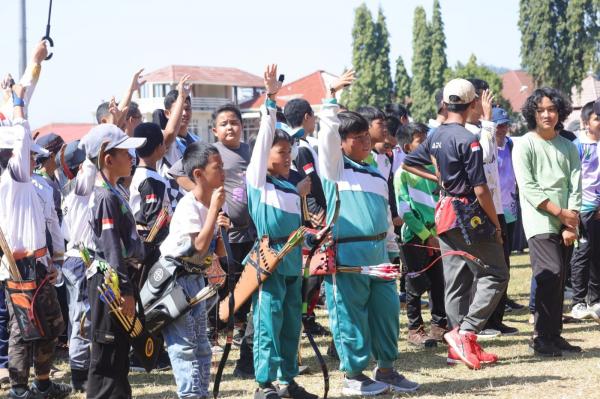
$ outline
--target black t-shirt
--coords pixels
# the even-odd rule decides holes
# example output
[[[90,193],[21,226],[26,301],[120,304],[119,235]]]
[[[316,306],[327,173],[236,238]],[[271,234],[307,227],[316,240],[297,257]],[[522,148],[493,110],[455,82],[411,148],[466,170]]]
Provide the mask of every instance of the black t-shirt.
[[[307,175],[304,169],[306,165],[312,164],[314,171],[309,174],[311,181],[311,191],[307,198],[307,203],[309,211],[314,214],[318,214],[326,209],[326,201],[320,177],[316,173],[316,168],[317,162],[314,158],[310,149],[304,146],[300,146],[298,149],[298,154],[294,163],[297,169],[297,172],[302,180]],[[305,141],[305,139],[300,139]]]
[[[454,123],[440,125],[414,152],[406,156],[404,163],[409,166],[419,166],[430,165],[434,162],[441,178],[442,187],[448,195],[460,197],[472,195],[474,187],[487,183],[484,172],[482,151],[477,137],[460,124]]]

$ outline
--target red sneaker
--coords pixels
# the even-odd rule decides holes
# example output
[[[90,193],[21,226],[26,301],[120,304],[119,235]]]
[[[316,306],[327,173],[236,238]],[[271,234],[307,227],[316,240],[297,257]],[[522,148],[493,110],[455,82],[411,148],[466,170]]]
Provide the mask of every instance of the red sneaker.
[[[483,351],[477,343],[477,348],[475,351],[481,364],[492,364],[497,362],[499,356]],[[461,362],[460,358],[452,347],[448,347],[447,364],[451,366],[455,365]]]
[[[494,354],[490,353],[484,351],[476,341],[476,337],[475,335],[475,340],[472,341],[472,348],[481,364],[492,364],[497,362],[498,360],[498,356]]]
[[[452,359],[461,361],[471,369],[480,369],[481,365],[473,346],[472,343],[476,341],[476,335],[470,332],[463,334],[459,333],[458,326],[452,330],[444,335],[444,340],[448,343],[449,347],[448,358],[457,357],[457,359]],[[452,349],[455,351],[452,355],[450,351]]]

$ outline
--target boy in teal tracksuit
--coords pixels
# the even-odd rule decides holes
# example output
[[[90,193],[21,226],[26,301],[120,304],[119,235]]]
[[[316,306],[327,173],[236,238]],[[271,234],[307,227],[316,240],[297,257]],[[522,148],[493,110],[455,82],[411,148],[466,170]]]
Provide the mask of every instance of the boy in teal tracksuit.
[[[388,262],[398,256],[398,248],[394,241],[386,238],[394,234],[389,206],[387,181],[375,168],[363,162],[371,150],[368,122],[360,114],[353,112],[338,113],[338,106],[335,100],[335,92],[353,81],[353,71],[348,71],[330,88],[331,96],[323,105],[320,117],[319,148],[319,160],[324,191],[328,204],[328,220],[332,218],[337,184],[341,203],[339,216],[333,229],[333,240],[337,247],[336,259],[338,267],[375,265]],[[325,284],[331,329],[340,361],[340,369],[346,373],[341,393],[348,395],[375,395],[390,389],[397,392],[414,392],[420,385],[408,380],[394,370],[393,366],[398,354],[399,312],[399,300],[395,282],[371,276],[346,273],[338,273],[325,278]],[[372,379],[362,373],[368,366],[372,354],[377,362]]]
[[[300,247],[296,247],[280,263],[274,273],[260,286],[258,291],[253,295],[254,355],[255,378],[259,385],[254,399],[274,399],[278,398],[317,399],[316,395],[308,393],[293,380],[298,373],[297,355],[301,324],[301,287],[302,283],[301,270],[302,260]],[[289,235],[301,226],[301,214],[300,197],[295,186],[286,180],[291,164],[291,143],[289,135],[281,130],[276,130],[276,111],[275,96],[281,85],[277,80],[276,65],[267,66],[265,74],[265,83],[266,91],[269,95],[262,110],[261,124],[246,174],[249,211],[257,231],[258,237],[269,235],[272,249],[279,251],[284,245]],[[280,385],[276,387],[272,384],[274,380],[279,380]]]

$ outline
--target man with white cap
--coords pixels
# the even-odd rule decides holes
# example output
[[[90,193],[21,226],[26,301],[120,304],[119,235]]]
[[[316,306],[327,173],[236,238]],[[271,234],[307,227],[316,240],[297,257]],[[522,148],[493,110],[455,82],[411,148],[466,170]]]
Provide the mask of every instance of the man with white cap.
[[[25,334],[31,332],[31,324],[18,320],[15,312],[18,305],[21,312],[25,308],[21,302],[13,304],[11,299],[7,301],[10,318],[9,360],[8,364],[11,387],[8,398],[64,398],[72,392],[70,386],[50,381],[49,376],[52,365],[57,336],[65,329],[55,289],[51,286],[56,282],[57,272],[48,256],[45,226],[40,220],[45,220],[43,208],[31,179],[34,159],[32,153],[47,154],[48,152],[33,142],[28,124],[24,117],[25,104],[23,87],[16,84],[13,88],[14,117],[12,121],[13,126],[0,128],[0,149],[3,149],[0,164],[3,172],[0,182],[0,220],[2,220],[2,230],[9,248],[3,249],[12,252],[15,262],[9,261],[7,256],[3,256],[0,272],[0,280],[9,280],[8,284],[34,284],[37,288],[36,295],[28,309],[35,308],[35,324],[39,333],[35,341],[24,341]],[[32,362],[36,376],[31,387],[28,386],[29,372]],[[10,266],[12,273],[6,273]]]
[[[448,363],[452,364],[461,361],[473,369],[479,369],[482,363],[495,363],[498,356],[484,352],[478,344],[476,335],[484,326],[500,300],[508,281],[508,270],[504,260],[500,225],[484,172],[482,151],[477,137],[464,128],[470,110],[475,106],[476,93],[472,83],[463,79],[454,79],[447,83],[443,92],[443,99],[448,112],[448,119],[430,135],[417,150],[407,155],[403,167],[410,172],[440,183],[441,189],[440,200],[437,206],[435,217],[441,252],[456,251],[461,254],[445,255],[443,260],[445,283],[446,309],[449,324],[453,329],[443,337],[449,345]],[[436,175],[427,171],[423,166],[433,164],[436,168]]]
[[[128,150],[142,146],[146,140],[127,136],[120,128],[110,124],[102,124],[93,128],[81,141],[87,157],[98,166],[98,177],[90,200],[92,236],[95,248],[95,258],[104,260],[114,269],[118,276],[118,289],[123,300],[122,309],[124,315],[132,319],[135,313],[134,291],[136,287],[130,280],[130,264],[134,261],[143,259],[144,253],[143,244],[136,230],[135,220],[127,201],[116,189],[118,179],[129,176],[131,171],[131,156]],[[131,397],[131,387],[128,381],[129,363],[128,357],[130,346],[127,333],[110,314],[110,308],[99,297],[98,290],[105,279],[104,274],[99,271],[90,276],[92,272],[88,271],[88,298],[90,303],[91,337],[91,356],[87,385],[87,398],[124,398]]]

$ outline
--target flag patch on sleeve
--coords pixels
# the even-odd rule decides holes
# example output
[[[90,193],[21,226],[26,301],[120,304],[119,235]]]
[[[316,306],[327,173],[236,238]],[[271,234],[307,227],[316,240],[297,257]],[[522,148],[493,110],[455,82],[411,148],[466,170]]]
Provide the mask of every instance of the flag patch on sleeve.
[[[114,224],[113,219],[109,218],[105,218],[103,219],[102,220],[102,230],[107,230],[112,229],[114,228]]]
[[[472,142],[470,145],[472,153],[473,152],[480,151],[481,148],[479,142]]]
[[[145,199],[146,203],[157,203],[158,201],[157,195],[155,194],[149,194],[148,196],[147,194]]]
[[[305,174],[309,175],[309,174],[314,172],[315,171],[313,163],[307,163],[307,164],[303,166],[303,171],[304,169]]]

